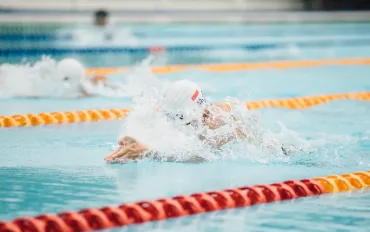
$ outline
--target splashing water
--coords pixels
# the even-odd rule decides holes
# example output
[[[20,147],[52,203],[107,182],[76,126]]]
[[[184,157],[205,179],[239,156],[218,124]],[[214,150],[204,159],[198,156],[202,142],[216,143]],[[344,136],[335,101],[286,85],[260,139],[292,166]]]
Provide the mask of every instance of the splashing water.
[[[282,148],[283,144],[278,136],[264,130],[261,125],[258,115],[247,110],[245,104],[236,99],[227,97],[224,102],[230,104],[232,109],[232,114],[225,111],[221,111],[216,107],[211,104],[208,108],[214,120],[222,119],[224,125],[214,130],[211,130],[200,122],[195,126],[185,126],[170,120],[163,114],[159,108],[168,82],[166,81],[157,79],[150,71],[149,60],[134,69],[129,76],[126,87],[132,90],[133,100],[132,111],[126,119],[121,132],[121,136],[131,136],[137,139],[142,143],[148,146],[155,154],[155,159],[177,161],[187,161],[197,157],[203,160],[208,160],[241,158],[245,158],[255,162],[260,162],[264,163],[272,160],[285,162],[289,160],[286,150],[290,153],[294,152],[298,149],[293,146],[287,147],[284,151]],[[215,145],[218,139],[226,139],[231,135],[236,138],[219,149]],[[235,131],[238,127],[246,136],[246,140]],[[207,138],[206,142],[199,138],[202,136]]]
[[[17,65],[9,64],[2,64],[0,67],[0,98],[23,97],[42,97],[75,98],[87,95],[95,95],[109,97],[127,97],[132,96],[134,90],[131,83],[128,83],[132,86],[129,88],[122,83],[117,82],[113,82],[93,84],[89,79],[83,76],[74,79],[72,78],[66,79],[64,74],[57,68],[58,62],[51,58],[44,55],[41,60],[33,64],[25,63]],[[130,82],[130,77],[128,79]]]
[[[49,57],[42,57],[41,60],[32,65],[28,63],[19,65],[3,64],[0,67],[0,97],[4,98],[7,97],[58,97],[67,95],[69,88],[63,80],[63,76],[59,74],[56,71],[57,62]]]
[[[158,79],[151,73],[149,64],[150,60],[149,58],[147,61],[143,62],[141,66],[135,68],[128,76],[127,86],[133,95],[133,102],[132,111],[125,121],[121,135],[123,136],[128,135],[136,138],[143,143],[150,147],[153,151],[157,151],[157,158],[165,160],[174,159],[185,160],[189,150],[194,152],[202,148],[195,134],[189,134],[182,130],[177,130],[173,123],[167,120],[160,111],[157,110],[161,102],[164,91],[168,83],[167,81]],[[199,154],[205,155],[202,150]]]
[[[190,161],[194,159],[208,161],[242,159],[252,162],[263,163],[284,163],[311,166],[348,166],[368,163],[361,152],[357,152],[356,158],[345,155],[359,148],[361,143],[370,142],[368,133],[359,138],[349,135],[316,134],[308,136],[287,128],[283,123],[276,121],[280,128],[277,132],[270,131],[268,127],[262,127],[260,111],[248,111],[244,102],[227,96],[223,102],[230,104],[232,109],[232,114],[226,112],[213,109],[212,105],[207,108],[214,116],[214,121],[221,117],[225,124],[218,129],[210,130],[205,126],[199,125],[195,127],[182,125],[167,118],[160,110],[161,103],[168,81],[158,79],[150,72],[149,61],[146,64],[135,68],[126,87],[131,88],[133,99],[132,112],[125,120],[120,136],[132,136],[155,152],[155,156],[146,156],[150,159],[158,159],[164,161]],[[222,138],[230,135],[234,135],[234,139],[218,149],[212,144],[215,138]],[[240,128],[246,136],[245,138],[236,133],[236,128]],[[199,135],[209,138],[206,142],[201,140]]]
[[[87,81],[81,81],[82,89],[91,95],[96,95],[112,97],[133,97],[133,111],[125,121],[121,135],[133,136],[156,152],[156,157],[148,157],[162,160],[179,161],[186,161],[195,157],[208,161],[223,159],[244,159],[252,162],[265,163],[277,162],[321,166],[325,165],[344,166],[363,164],[368,165],[369,161],[364,155],[366,151],[361,146],[366,147],[370,142],[370,131],[364,132],[362,137],[348,135],[316,134],[308,137],[287,128],[283,123],[279,123],[280,129],[276,134],[261,126],[259,112],[251,112],[246,109],[244,102],[228,97],[224,101],[232,106],[232,115],[238,119],[236,122],[228,112],[214,112],[217,117],[221,117],[225,125],[215,130],[209,130],[203,126],[193,127],[180,125],[168,120],[159,110],[164,92],[169,82],[163,79],[158,79],[151,71],[151,64],[154,57],[150,57],[127,73],[122,73],[122,83],[111,83],[107,86],[102,84],[94,85]],[[57,62],[49,57],[44,57],[33,65],[27,63],[18,65],[4,64],[0,66],[0,97],[71,97],[79,96],[80,92],[76,92],[69,84],[65,82],[62,75],[56,71]],[[235,139],[220,148],[215,150],[212,138],[220,138],[228,136],[234,134]],[[247,139],[245,139],[235,133],[235,128],[241,128]],[[207,135],[208,142],[201,141],[198,135]],[[206,83],[199,83],[203,89],[207,89]]]

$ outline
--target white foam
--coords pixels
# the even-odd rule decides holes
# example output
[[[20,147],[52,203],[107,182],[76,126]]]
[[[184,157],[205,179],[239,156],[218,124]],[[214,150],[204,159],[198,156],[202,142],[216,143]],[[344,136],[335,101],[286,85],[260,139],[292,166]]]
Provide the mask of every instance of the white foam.
[[[0,65],[0,98],[25,97],[47,97],[72,98],[83,97],[86,92],[89,95],[96,95],[108,97],[125,97],[132,96],[138,88],[137,81],[132,78],[132,74],[128,74],[127,78],[122,78],[123,82],[126,79],[128,84],[108,81],[108,84],[99,83],[94,85],[82,75],[80,80],[74,80],[70,79],[66,80],[64,75],[57,67],[57,61],[44,55],[41,60],[33,64],[29,63],[15,64],[4,64]],[[133,70],[134,76],[145,76],[140,73],[136,73]],[[141,66],[145,67],[145,63]]]
[[[278,122],[279,117],[283,119],[284,113],[279,114],[278,118],[271,120],[280,127],[263,127],[259,114],[264,111],[248,111],[245,105],[244,99],[240,100],[228,97],[223,100],[232,106],[234,116],[240,120],[236,121],[226,112],[218,112],[218,117],[222,117],[226,124],[218,129],[211,131],[201,127],[196,129],[169,121],[163,114],[158,111],[165,88],[169,84],[165,80],[156,78],[147,66],[136,67],[136,72],[131,73],[131,81],[125,82],[133,85],[133,110],[125,121],[120,136],[132,136],[158,153],[155,157],[148,157],[162,160],[183,161],[196,157],[209,161],[242,159],[259,163],[279,163],[302,164],[310,166],[336,166],[367,165],[366,159],[361,152],[361,143],[370,141],[369,131],[360,137],[344,134],[319,133],[314,131],[309,135],[288,128],[290,124]],[[221,137],[234,132],[236,127],[240,128],[247,135],[247,139],[237,138],[218,149],[212,146],[212,138]],[[210,138],[210,142],[206,143],[197,138],[200,133]],[[204,83],[197,83],[202,89]]]
[[[1,82],[0,87],[0,97],[63,97],[61,96],[69,97],[73,97],[79,94],[71,90],[70,86],[64,80],[64,76],[56,71],[57,62],[49,57],[44,56],[41,60],[33,64],[28,63],[16,65],[8,64],[2,64],[0,67],[0,78]]]
[[[191,126],[186,126],[170,121],[157,109],[161,104],[165,88],[169,82],[157,78],[150,72],[150,68],[148,64],[137,67],[131,74],[131,79],[125,83],[133,90],[133,104],[131,107],[133,110],[125,120],[121,133],[121,137],[126,136],[131,136],[137,139],[151,149],[157,152],[156,157],[165,160],[185,161],[196,156],[206,160],[224,159],[245,158],[252,161],[265,163],[272,161],[281,161],[286,162],[289,158],[282,149],[284,137],[273,134],[263,129],[259,120],[259,116],[254,112],[247,111],[244,102],[228,97],[224,101],[232,106],[234,116],[240,120],[235,121],[229,113],[225,112],[217,112],[218,117],[222,117],[226,124],[215,130],[210,130],[202,126],[195,128]],[[238,137],[228,144],[223,146],[221,150],[214,148],[215,138],[221,138],[231,134],[235,134],[235,128],[240,128],[247,136],[247,140]],[[290,153],[299,150],[292,146],[285,145]],[[199,138],[199,134],[205,135],[208,139],[207,142],[202,142]],[[283,135],[289,134],[282,131]]]

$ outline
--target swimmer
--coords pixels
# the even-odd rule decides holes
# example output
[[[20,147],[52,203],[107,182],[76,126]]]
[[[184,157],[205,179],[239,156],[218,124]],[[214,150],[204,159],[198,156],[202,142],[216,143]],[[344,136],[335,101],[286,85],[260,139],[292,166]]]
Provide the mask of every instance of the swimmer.
[[[100,83],[105,84],[107,83],[107,78],[102,75],[96,75],[92,77],[85,76],[85,69],[83,65],[78,61],[69,57],[58,62],[56,70],[58,74],[60,74],[63,81],[63,85],[69,90],[69,95],[73,97],[86,97],[90,94],[84,89],[84,83],[91,83],[92,85],[96,85]]]
[[[251,136],[247,135],[243,129],[236,123],[232,131],[226,134],[218,135],[212,135],[208,132],[221,128],[228,123],[238,122],[238,118],[233,113],[230,105],[217,103],[208,103],[205,98],[199,86],[192,82],[187,80],[181,80],[170,85],[165,92],[163,102],[160,108],[162,113],[170,120],[183,126],[193,129],[198,134],[198,138],[204,143],[211,147],[218,149],[233,140],[245,140],[251,143],[255,142]],[[124,161],[131,160],[136,160],[141,158],[147,154],[151,154],[155,156],[148,146],[147,146],[131,136],[125,136],[119,140],[119,147],[113,152],[105,157],[106,162]],[[288,155],[287,150],[282,147],[281,149],[284,154]],[[199,161],[202,159],[196,156],[195,160]],[[194,156],[188,160],[194,162]]]
[[[102,9],[98,10],[97,10],[94,15],[94,24],[97,26],[103,27],[109,24],[108,23],[109,14],[106,10]]]
[[[49,58],[44,57],[41,61],[32,66],[26,65],[15,65],[5,64],[0,66],[0,97],[24,97],[28,98],[43,97],[77,98],[90,96],[96,94],[91,90],[99,86],[100,87],[108,89],[115,89],[114,83],[109,83],[106,77],[101,75],[97,75],[90,77],[85,75],[85,67],[78,61],[71,58],[67,58],[57,62]]]

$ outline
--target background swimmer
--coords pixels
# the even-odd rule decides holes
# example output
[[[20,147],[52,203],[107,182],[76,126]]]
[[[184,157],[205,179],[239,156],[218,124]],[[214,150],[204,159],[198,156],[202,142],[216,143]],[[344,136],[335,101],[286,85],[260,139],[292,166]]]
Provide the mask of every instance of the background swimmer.
[[[187,80],[181,80],[172,84],[166,89],[162,103],[160,105],[160,113],[175,126],[190,136],[196,134],[198,138],[203,144],[211,149],[216,150],[233,141],[239,142],[246,141],[249,143],[259,144],[263,143],[262,135],[256,136],[256,133],[249,132],[245,126],[245,122],[237,117],[232,110],[231,105],[214,103],[208,103],[203,95],[202,91],[199,86],[192,82]],[[119,147],[113,152],[105,157],[106,162],[135,160],[143,157],[147,155],[155,157],[157,153],[151,147],[141,142],[137,139],[131,136],[125,136],[119,140]],[[198,156],[192,156],[184,160],[189,161],[198,161],[203,160]],[[278,144],[281,153],[288,155],[289,151]],[[171,143],[170,137],[167,143]],[[268,145],[266,149],[270,149]]]
[[[109,14],[106,10],[100,9],[101,10],[97,10],[94,15],[95,16],[94,20],[94,24],[97,26],[106,26],[108,23]]]
[[[48,57],[43,57],[41,61],[37,62],[33,65],[18,65],[4,64],[0,66],[0,97],[49,97],[72,98],[86,97],[92,95],[104,95],[103,90],[107,92],[119,90],[120,87],[118,83],[110,83],[105,76],[100,75],[90,76],[86,76],[84,66],[77,60],[70,58],[64,59],[58,62]]]

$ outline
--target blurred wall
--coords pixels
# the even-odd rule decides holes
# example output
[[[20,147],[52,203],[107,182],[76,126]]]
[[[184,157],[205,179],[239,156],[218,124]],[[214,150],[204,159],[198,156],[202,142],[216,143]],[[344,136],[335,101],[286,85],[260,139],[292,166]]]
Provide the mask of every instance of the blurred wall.
[[[370,0],[0,0],[0,22],[43,23],[91,23],[93,20],[93,11],[100,8],[104,8],[111,12],[111,22],[135,23],[139,22],[148,23],[193,22],[223,22],[238,23],[243,22],[256,23],[279,22],[312,22],[335,21],[370,21],[370,11],[345,11],[348,10],[360,10],[369,9],[369,5]]]
[[[103,8],[111,10],[196,10],[370,10],[370,0],[0,0],[0,9],[36,9],[41,10],[45,9],[62,10],[94,10],[98,8]]]
[[[19,9],[49,9],[72,10],[92,10],[101,7],[112,10],[128,10],[133,9],[140,10],[144,9],[151,10],[165,9],[172,10],[176,9],[187,10],[297,10],[302,9],[304,3],[300,0],[0,0],[0,7],[4,8]]]

